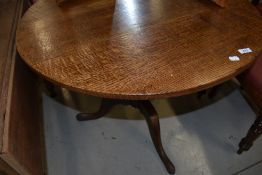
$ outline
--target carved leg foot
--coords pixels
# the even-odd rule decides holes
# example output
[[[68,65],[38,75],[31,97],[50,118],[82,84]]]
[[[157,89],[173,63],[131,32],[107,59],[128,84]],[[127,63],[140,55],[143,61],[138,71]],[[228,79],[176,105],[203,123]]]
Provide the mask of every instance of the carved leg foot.
[[[244,151],[248,151],[252,146],[254,141],[262,134],[262,117],[260,114],[254,123],[249,130],[246,137],[242,139],[240,143],[239,144],[239,151],[238,149],[237,153],[240,154]]]
[[[160,127],[158,115],[155,109],[151,103],[149,102],[151,101],[138,101],[136,106],[144,115],[147,122],[152,140],[157,151],[167,170],[170,174],[174,174],[175,172],[175,167],[166,154],[163,148],[161,138],[160,131]]]
[[[110,111],[113,106],[113,103],[110,101],[106,99],[102,99],[101,105],[99,110],[97,112],[93,113],[81,113],[77,114],[76,118],[77,118],[78,121],[81,121],[94,120],[102,117]]]

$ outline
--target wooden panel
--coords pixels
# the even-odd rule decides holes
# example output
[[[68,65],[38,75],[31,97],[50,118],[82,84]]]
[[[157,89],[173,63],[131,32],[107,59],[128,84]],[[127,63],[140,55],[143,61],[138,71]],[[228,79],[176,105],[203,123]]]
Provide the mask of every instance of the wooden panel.
[[[0,161],[0,174],[2,175],[4,172],[9,175],[17,175],[16,171],[23,175],[39,175],[44,174],[43,167],[43,147],[42,122],[40,97],[37,85],[37,79],[34,74],[31,73],[21,60],[16,58],[15,39],[15,32],[18,21],[24,9],[28,6],[27,3],[22,0],[0,0],[0,23],[1,27],[0,34],[0,109],[0,157],[2,158]]]
[[[12,169],[7,163],[0,159],[0,175],[20,175]]]
[[[38,85],[37,78],[25,65],[19,58],[16,58],[14,70],[14,74],[13,85],[9,109],[6,114],[5,128],[3,146],[3,154],[0,156],[20,173],[23,175],[40,175],[44,174],[43,162],[42,157],[43,150],[42,129],[41,103],[40,94],[38,89]]]
[[[7,98],[11,70],[12,58],[13,52],[15,49],[14,43],[15,29],[17,22],[18,19],[21,14],[22,10],[22,0],[0,0],[0,27],[1,25],[0,34],[0,138],[2,138],[3,132],[3,127],[5,111],[6,110]],[[0,139],[0,151],[2,147],[2,139]]]

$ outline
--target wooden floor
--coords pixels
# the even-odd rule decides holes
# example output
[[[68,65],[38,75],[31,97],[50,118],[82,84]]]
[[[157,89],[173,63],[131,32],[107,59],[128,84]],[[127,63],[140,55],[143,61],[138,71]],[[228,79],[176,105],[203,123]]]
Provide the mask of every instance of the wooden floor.
[[[45,126],[48,166],[48,171],[49,175],[100,175],[104,174],[111,175],[168,175],[158,156],[151,142],[147,127],[139,112],[128,107],[116,106],[109,115],[104,118],[95,121],[79,122],[75,120],[75,116],[79,110],[92,112],[98,107],[99,99],[92,97],[85,97],[63,90],[59,94],[56,100],[51,98],[44,94],[43,95]],[[257,141],[252,150],[241,155],[236,154],[238,142],[248,129],[255,118],[255,114],[251,109],[233,84],[227,84],[222,87],[222,91],[215,96],[213,100],[209,100],[204,96],[200,101],[194,95],[168,100],[157,100],[153,102],[159,113],[164,147],[177,168],[177,175],[261,175],[262,169],[262,137]]]

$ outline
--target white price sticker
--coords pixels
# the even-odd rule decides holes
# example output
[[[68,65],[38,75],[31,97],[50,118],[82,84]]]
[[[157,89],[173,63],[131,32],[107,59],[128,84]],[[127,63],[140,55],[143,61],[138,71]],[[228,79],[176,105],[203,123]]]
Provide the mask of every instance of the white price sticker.
[[[251,53],[253,51],[249,48],[242,48],[244,49],[239,49],[238,52],[242,54]]]
[[[237,56],[229,56],[229,60],[232,61],[240,61],[240,58]]]

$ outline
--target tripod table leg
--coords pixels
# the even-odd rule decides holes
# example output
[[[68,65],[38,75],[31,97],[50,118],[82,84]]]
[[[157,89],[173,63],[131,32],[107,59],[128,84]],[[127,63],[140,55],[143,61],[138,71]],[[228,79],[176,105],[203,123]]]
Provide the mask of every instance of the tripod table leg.
[[[100,118],[107,114],[112,108],[113,106],[113,102],[107,99],[102,99],[101,105],[99,110],[97,112],[93,113],[81,113],[77,114],[77,116],[76,117],[78,121],[82,121],[93,120]]]
[[[138,101],[137,107],[142,113],[144,115],[147,122],[151,137],[155,147],[168,172],[171,174],[174,174],[175,172],[175,167],[166,154],[163,148],[162,142],[161,140],[160,127],[158,115],[154,107],[151,103],[150,101],[140,101],[139,103]]]
[[[257,118],[256,120],[249,130],[246,137],[242,139],[240,143],[239,144],[239,149],[237,153],[240,154],[244,151],[248,151],[252,146],[254,141],[262,134],[262,118],[261,113]]]
[[[158,115],[154,107],[149,100],[133,100],[135,101],[129,100],[117,100],[103,99],[101,105],[100,109],[97,112],[93,113],[80,113],[76,116],[79,121],[92,120],[97,119],[103,116],[110,111],[113,106],[119,104],[126,105],[130,105],[134,107],[135,108],[139,109],[144,116],[147,122],[151,137],[155,147],[159,155],[167,170],[170,174],[174,174],[175,172],[175,167],[166,154],[163,148],[161,138],[160,131],[160,127]]]

